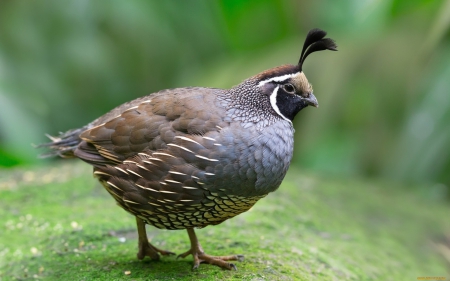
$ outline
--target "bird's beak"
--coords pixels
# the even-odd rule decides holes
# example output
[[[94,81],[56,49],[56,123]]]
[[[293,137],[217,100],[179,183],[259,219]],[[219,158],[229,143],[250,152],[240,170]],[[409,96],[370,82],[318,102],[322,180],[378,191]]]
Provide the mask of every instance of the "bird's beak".
[[[302,99],[307,103],[307,104],[315,107],[319,107],[319,106],[318,102],[316,98],[313,94],[312,92],[310,93],[309,93],[308,97]]]

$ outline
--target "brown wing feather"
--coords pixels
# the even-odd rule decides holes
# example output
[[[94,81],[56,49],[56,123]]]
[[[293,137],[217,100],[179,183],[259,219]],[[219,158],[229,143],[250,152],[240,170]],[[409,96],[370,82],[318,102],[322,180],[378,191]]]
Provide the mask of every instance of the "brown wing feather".
[[[93,127],[83,132],[80,137],[83,141],[75,151],[75,156],[95,166],[101,166],[107,164],[117,164],[145,150],[155,151],[166,147],[168,143],[172,142],[176,135],[189,134],[203,134],[212,130],[218,130],[216,126],[224,126],[225,123],[220,116],[225,116],[223,110],[215,105],[215,97],[213,93],[217,89],[199,88],[182,88],[157,93],[149,96],[145,99],[139,99],[139,102],[128,102],[128,108],[115,109],[105,115],[110,118],[101,117],[92,123]],[[209,104],[210,110],[205,112],[204,104]],[[112,117],[112,113],[118,114]]]

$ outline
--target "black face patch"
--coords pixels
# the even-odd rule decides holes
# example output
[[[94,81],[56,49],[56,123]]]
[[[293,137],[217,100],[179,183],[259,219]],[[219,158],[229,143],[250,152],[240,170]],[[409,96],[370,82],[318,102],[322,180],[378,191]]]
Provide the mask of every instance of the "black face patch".
[[[282,85],[280,85],[276,93],[276,105],[280,113],[286,118],[290,120],[293,120],[296,114],[301,110],[307,106],[301,97],[296,94],[288,93]]]

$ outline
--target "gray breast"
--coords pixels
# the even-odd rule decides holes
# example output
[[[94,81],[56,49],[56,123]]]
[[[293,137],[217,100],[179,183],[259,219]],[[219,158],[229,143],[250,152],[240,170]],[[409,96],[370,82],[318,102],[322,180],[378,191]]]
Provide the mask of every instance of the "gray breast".
[[[286,173],[292,158],[293,150],[293,129],[290,123],[284,120],[281,120],[266,127],[262,130],[258,130],[255,126],[247,128],[242,127],[238,122],[231,123],[229,127],[223,129],[212,136],[221,145],[218,150],[220,153],[217,157],[222,160],[214,167],[214,182],[207,183],[217,189],[224,189],[234,195],[243,196],[262,196],[277,189],[281,183]]]

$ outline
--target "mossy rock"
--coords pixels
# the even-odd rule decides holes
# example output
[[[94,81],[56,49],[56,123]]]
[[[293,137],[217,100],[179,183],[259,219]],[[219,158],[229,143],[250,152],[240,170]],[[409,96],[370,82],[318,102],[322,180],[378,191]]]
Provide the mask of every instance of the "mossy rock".
[[[206,252],[213,255],[245,254],[245,262],[237,263],[238,271],[229,271],[203,264],[196,270],[192,271],[192,258],[162,257],[160,261],[136,260],[137,236],[134,218],[116,206],[114,201],[92,176],[90,167],[84,163],[68,161],[26,170],[0,170],[0,228],[0,280],[238,280],[416,280],[420,277],[450,277],[449,244],[440,238],[450,234],[450,206],[439,196],[433,196],[433,187],[421,186],[409,187],[377,181],[345,180],[304,173],[293,167],[279,189],[256,204],[251,210],[220,225],[197,230],[198,237]],[[190,246],[186,231],[164,231],[148,226],[148,236],[156,246],[178,253],[186,251]]]

